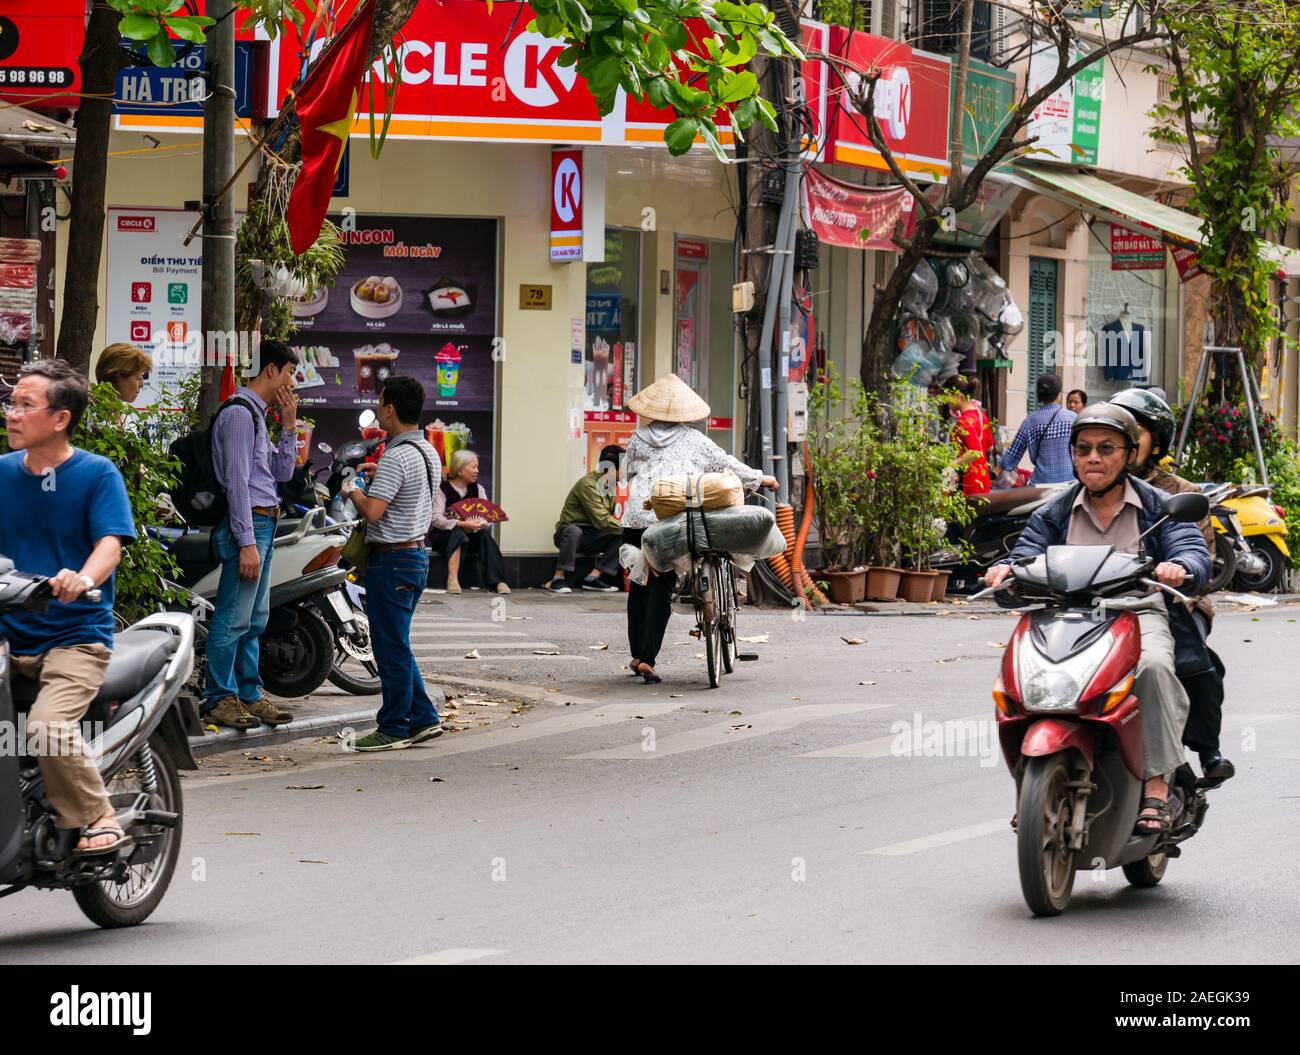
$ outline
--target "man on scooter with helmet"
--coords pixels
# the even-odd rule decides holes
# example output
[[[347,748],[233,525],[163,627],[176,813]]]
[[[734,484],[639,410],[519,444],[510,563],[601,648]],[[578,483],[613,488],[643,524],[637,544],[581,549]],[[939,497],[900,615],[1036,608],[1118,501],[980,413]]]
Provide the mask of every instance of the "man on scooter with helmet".
[[[1203,773],[1202,786],[1217,787],[1235,774],[1234,765],[1219,752],[1225,668],[1219,656],[1206,643],[1214,616],[1214,605],[1204,594],[1198,598],[1188,620],[1170,621],[1178,645],[1178,674],[1191,703],[1182,743],[1198,753]],[[1108,402],[1128,409],[1139,425],[1140,441],[1133,475],[1167,493],[1199,492],[1198,486],[1163,469],[1159,463],[1169,453],[1177,424],[1167,402],[1149,389],[1130,388],[1115,395]],[[1212,554],[1215,546],[1215,532],[1209,516],[1197,524]]]
[[[1010,562],[1040,554],[1053,545],[1112,545],[1119,553],[1145,553],[1157,561],[1152,576],[1166,586],[1198,592],[1207,584],[1212,566],[1208,549],[1196,526],[1162,518],[1163,492],[1132,475],[1140,441],[1140,428],[1129,410],[1110,404],[1095,404],[1084,409],[1072,424],[1070,439],[1072,461],[1078,483],[1035,511],[1007,560],[990,568],[984,580],[989,587],[1000,585],[1011,572]],[[1182,734],[1189,708],[1188,697],[1176,674],[1176,656],[1187,646],[1170,630],[1189,615],[1177,605],[1173,614],[1147,610],[1139,614],[1142,647],[1133,690],[1141,702],[1145,791],[1135,830],[1139,836],[1164,831],[1169,828],[1168,779],[1183,762]]]

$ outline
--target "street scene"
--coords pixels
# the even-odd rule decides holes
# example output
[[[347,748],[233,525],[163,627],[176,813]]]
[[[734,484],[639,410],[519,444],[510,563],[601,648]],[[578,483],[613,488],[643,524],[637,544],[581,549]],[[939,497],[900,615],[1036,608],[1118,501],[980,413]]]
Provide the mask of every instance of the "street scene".
[[[183,1036],[187,984],[160,966],[651,964],[1061,966],[1112,971],[1078,1023],[1087,1036],[1256,1030],[1280,1023],[1286,1005],[1270,968],[1300,962],[1297,823],[1300,708],[1291,692],[1300,625],[1300,9],[1284,0],[1129,0],[1123,4],[674,0],[43,0],[0,12],[0,964],[61,967],[28,980],[34,1028]],[[891,980],[880,995],[920,1012],[921,989]]]

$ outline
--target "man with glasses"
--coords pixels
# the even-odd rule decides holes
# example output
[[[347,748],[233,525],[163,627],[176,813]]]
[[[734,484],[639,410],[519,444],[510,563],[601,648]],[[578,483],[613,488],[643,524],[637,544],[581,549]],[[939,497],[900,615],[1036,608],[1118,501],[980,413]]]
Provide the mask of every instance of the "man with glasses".
[[[1204,539],[1195,525],[1166,520],[1144,538],[1140,537],[1163,518],[1164,493],[1130,474],[1136,462],[1141,431],[1129,410],[1113,404],[1094,404],[1079,414],[1071,429],[1070,444],[1077,483],[1035,511],[1008,558],[990,569],[983,580],[989,587],[1001,584],[1011,572],[1011,562],[1041,554],[1052,545],[1110,545],[1118,552],[1136,555],[1143,552],[1156,561],[1153,577],[1164,584],[1194,595],[1203,589],[1209,578],[1212,562]],[[1133,690],[1141,701],[1145,789],[1135,834],[1146,836],[1169,828],[1168,779],[1184,761],[1182,735],[1189,709],[1188,697],[1176,674],[1176,645],[1167,610],[1138,612],[1141,635],[1141,653]],[[1179,620],[1188,615],[1180,604],[1172,617]]]
[[[61,827],[82,829],[75,856],[110,854],[131,845],[116,818],[95,761],[81,738],[80,722],[101,687],[109,662],[113,636],[114,575],[123,547],[137,536],[123,477],[109,460],[70,445],[69,438],[84,414],[89,396],[86,379],[64,360],[41,360],[26,365],[4,412],[11,452],[0,458],[0,551],[19,571],[47,576],[54,601],[45,613],[17,612],[0,616],[0,635],[7,639],[13,671],[37,682],[40,689],[28,715],[27,731],[38,759],[48,798]],[[102,595],[96,603],[82,600],[84,593],[97,587]]]

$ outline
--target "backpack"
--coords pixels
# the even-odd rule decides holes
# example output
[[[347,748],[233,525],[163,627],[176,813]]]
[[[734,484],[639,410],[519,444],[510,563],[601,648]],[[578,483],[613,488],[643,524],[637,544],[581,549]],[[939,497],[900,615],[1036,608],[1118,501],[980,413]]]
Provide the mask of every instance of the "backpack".
[[[217,418],[230,406],[243,406],[252,416],[256,430],[257,411],[247,400],[233,397],[220,406],[206,426],[196,429],[174,441],[170,447],[170,453],[182,463],[178,483],[170,493],[176,508],[190,525],[201,527],[215,527],[227,516],[229,510],[227,497],[217,477],[213,454],[213,431]]]

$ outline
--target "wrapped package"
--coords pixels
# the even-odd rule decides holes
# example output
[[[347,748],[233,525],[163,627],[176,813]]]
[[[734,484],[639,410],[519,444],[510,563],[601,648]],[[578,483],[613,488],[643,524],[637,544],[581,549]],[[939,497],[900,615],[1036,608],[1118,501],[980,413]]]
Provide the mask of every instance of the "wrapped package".
[[[777,527],[774,515],[766,506],[745,505],[740,507],[701,513],[697,511],[677,514],[648,528],[642,537],[642,548],[649,566],[657,571],[662,572],[674,567],[679,558],[689,558],[687,516],[692,518],[696,550],[711,549],[726,551],[736,557],[765,558],[784,551],[786,541]]]
[[[656,480],[652,487],[651,497],[646,501],[646,508],[651,508],[660,520],[682,513],[689,504],[692,509],[717,510],[736,507],[744,504],[743,486],[739,478],[732,472],[712,472],[714,473],[672,475]]]
[[[36,284],[36,269],[34,265],[28,264],[0,264],[0,288],[34,289]]]
[[[18,345],[30,339],[33,328],[33,316],[28,313],[23,313],[0,311],[0,344]]]
[[[34,239],[14,238],[0,238],[0,262],[27,264],[34,264],[39,261],[41,249],[40,242]]]

